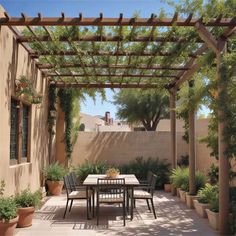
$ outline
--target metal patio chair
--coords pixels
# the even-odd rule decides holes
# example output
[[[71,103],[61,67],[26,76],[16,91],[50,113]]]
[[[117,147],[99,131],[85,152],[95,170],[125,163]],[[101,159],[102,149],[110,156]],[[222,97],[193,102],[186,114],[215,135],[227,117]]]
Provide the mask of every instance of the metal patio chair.
[[[109,204],[122,204],[123,210],[123,225],[125,226],[126,209],[125,208],[125,194],[126,190],[125,185],[125,179],[123,178],[98,178],[97,183],[97,204],[96,209],[97,221],[97,225],[99,225],[100,204],[108,203]]]

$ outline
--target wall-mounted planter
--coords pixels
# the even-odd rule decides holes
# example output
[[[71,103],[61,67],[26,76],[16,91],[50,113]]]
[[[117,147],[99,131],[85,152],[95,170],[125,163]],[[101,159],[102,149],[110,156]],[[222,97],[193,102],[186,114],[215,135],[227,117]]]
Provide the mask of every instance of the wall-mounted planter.
[[[180,196],[180,200],[183,202],[186,202],[186,194],[188,194],[184,191],[180,189],[179,192]]]
[[[204,218],[208,218],[207,217],[206,209],[210,207],[210,205],[205,203],[199,203],[197,199],[193,200],[194,207],[198,215],[199,215]]]
[[[186,194],[186,203],[189,208],[194,209],[193,199],[194,200],[198,198],[198,196],[196,195],[192,195]]]

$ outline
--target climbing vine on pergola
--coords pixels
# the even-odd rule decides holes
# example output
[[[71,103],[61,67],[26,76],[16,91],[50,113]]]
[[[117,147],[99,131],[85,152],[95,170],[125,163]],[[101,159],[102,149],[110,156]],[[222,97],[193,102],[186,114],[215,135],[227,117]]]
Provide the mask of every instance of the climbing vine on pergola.
[[[63,12],[60,17],[54,18],[43,17],[39,12],[37,17],[28,17],[22,13],[21,17],[10,17],[6,12],[4,17],[0,17],[0,25],[6,25],[14,32],[17,42],[23,46],[34,60],[36,65],[51,86],[58,88],[158,88],[164,88],[169,90],[171,95],[171,119],[173,168],[176,164],[176,136],[175,113],[176,92],[184,82],[191,79],[195,72],[199,71],[204,66],[202,58],[210,52],[215,54],[213,66],[217,65],[219,112],[219,143],[220,179],[219,183],[220,189],[220,231],[223,235],[227,232],[229,184],[228,175],[227,143],[223,136],[227,127],[227,119],[223,104],[227,87],[227,78],[223,78],[225,63],[222,67],[222,54],[227,51],[226,42],[230,45],[232,42],[230,38],[236,30],[236,17],[226,18],[221,15],[215,18],[194,18],[193,14],[184,17],[176,12],[171,19],[153,14],[148,18],[124,18],[122,13],[118,18],[104,18],[102,13],[96,18],[84,18],[82,14],[74,18],[67,18]],[[194,194],[195,176],[194,131],[194,113],[191,108],[189,112],[190,178],[190,194]],[[15,26],[25,26],[22,32]]]

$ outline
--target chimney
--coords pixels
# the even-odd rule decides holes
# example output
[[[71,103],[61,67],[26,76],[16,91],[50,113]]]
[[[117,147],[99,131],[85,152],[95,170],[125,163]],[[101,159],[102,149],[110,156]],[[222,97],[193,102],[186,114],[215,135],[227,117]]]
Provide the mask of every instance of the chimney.
[[[108,112],[105,112],[105,121],[108,125],[109,124],[110,116],[110,112],[106,111]]]

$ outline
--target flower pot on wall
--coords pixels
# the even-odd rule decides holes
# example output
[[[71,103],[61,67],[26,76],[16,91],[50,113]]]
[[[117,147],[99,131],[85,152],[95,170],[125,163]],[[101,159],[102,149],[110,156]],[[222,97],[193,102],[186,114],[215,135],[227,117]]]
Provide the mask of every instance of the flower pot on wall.
[[[59,196],[61,194],[63,186],[63,181],[51,181],[47,180],[46,182],[47,182],[49,192],[53,195]]]
[[[203,203],[199,203],[197,199],[193,200],[194,207],[198,215],[199,215],[204,218],[208,218],[207,217],[206,209],[210,207],[210,204]]]
[[[25,207],[23,208],[18,208],[17,212],[19,216],[19,221],[18,219],[17,227],[21,228],[26,227],[28,227],[32,225],[33,216],[35,211],[35,208],[33,207]]]
[[[194,209],[193,199],[194,200],[198,198],[198,196],[196,195],[192,195],[186,194],[186,203],[189,208]]]
[[[164,184],[164,188],[165,192],[171,192],[171,184]]]
[[[180,199],[182,202],[186,202],[186,192],[180,189],[179,190]]]
[[[4,222],[0,220],[0,235],[3,236],[13,236],[14,234],[14,233],[17,223],[19,217],[17,216],[16,218],[9,220],[11,221],[5,222]]]
[[[219,215],[218,211],[217,213],[210,210],[211,209],[206,209],[207,216],[209,221],[210,226],[215,230],[218,230],[219,226]]]

